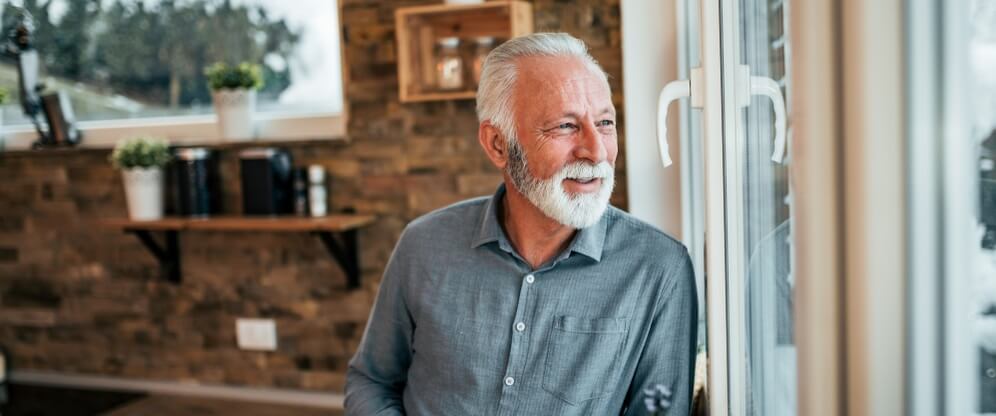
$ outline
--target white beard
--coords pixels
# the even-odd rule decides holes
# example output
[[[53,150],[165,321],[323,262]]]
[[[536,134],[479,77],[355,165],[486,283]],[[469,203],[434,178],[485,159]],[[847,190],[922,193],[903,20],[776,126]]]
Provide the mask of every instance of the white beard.
[[[606,161],[595,165],[579,162],[570,163],[546,180],[537,178],[530,174],[524,152],[517,143],[509,146],[509,162],[506,170],[509,174],[516,189],[544,214],[561,224],[577,229],[587,228],[597,223],[607,208],[614,185],[614,170]],[[563,180],[579,178],[601,179],[601,186],[596,192],[571,194],[563,188]]]

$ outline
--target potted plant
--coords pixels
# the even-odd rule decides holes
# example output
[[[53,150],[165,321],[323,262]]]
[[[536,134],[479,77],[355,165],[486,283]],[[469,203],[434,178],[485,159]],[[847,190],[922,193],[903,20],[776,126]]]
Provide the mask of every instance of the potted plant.
[[[263,86],[262,72],[259,65],[244,62],[236,66],[230,66],[223,63],[216,63],[208,67],[205,71],[212,94],[212,98],[217,116],[221,137],[225,139],[238,140],[251,140],[254,134],[253,117],[256,100],[256,91]]]
[[[164,180],[163,169],[172,158],[168,143],[162,139],[138,137],[118,142],[109,158],[112,164],[121,171],[124,185],[129,215],[132,220],[154,220],[163,217],[163,186]]]

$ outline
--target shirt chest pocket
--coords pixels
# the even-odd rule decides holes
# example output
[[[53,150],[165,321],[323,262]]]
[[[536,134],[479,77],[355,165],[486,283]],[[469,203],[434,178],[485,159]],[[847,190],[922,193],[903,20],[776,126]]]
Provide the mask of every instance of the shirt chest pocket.
[[[619,356],[626,338],[628,320],[624,318],[586,318],[571,316],[556,316],[546,353],[543,381],[543,388],[550,393],[571,404],[577,405],[588,400],[606,396],[614,392],[620,369]]]

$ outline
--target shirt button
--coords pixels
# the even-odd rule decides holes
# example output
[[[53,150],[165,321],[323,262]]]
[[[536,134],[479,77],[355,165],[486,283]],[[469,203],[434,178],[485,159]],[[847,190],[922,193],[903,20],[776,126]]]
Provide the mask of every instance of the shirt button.
[[[508,386],[512,386],[514,383],[514,378],[509,376],[504,379],[504,383]]]
[[[515,325],[515,329],[519,332],[521,332],[525,330],[526,326],[523,322],[520,322]]]
[[[527,283],[531,284],[534,282],[535,278],[533,274],[530,274],[526,276],[525,279]]]

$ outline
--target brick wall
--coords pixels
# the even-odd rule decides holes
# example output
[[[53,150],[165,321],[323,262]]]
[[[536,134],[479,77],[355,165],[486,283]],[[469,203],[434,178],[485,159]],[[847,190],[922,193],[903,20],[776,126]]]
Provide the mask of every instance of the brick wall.
[[[346,365],[360,339],[383,267],[403,226],[416,216],[458,200],[491,193],[501,178],[477,146],[474,101],[399,104],[397,93],[393,15],[394,8],[427,2],[343,0],[350,143],[314,142],[288,145],[297,164],[322,163],[330,171],[332,209],[377,214],[378,222],[360,233],[363,288],[345,291],[345,279],[313,236],[302,234],[186,232],[181,235],[184,282],[177,286],[159,280],[157,264],[133,236],[97,226],[97,218],[126,215],[120,175],[108,165],[106,149],[0,154],[0,318],[0,343],[13,354],[14,368],[159,380],[193,380],[203,383],[326,390],[342,390]],[[611,76],[616,106],[621,110],[621,66],[618,0],[578,2],[542,1],[534,3],[536,30],[569,32],[585,40]],[[234,321],[236,317],[267,317],[276,319],[280,346],[276,352],[244,352],[235,347]],[[221,150],[226,206],[237,212],[239,198],[235,150]],[[622,159],[614,204],[625,207],[625,182]]]

